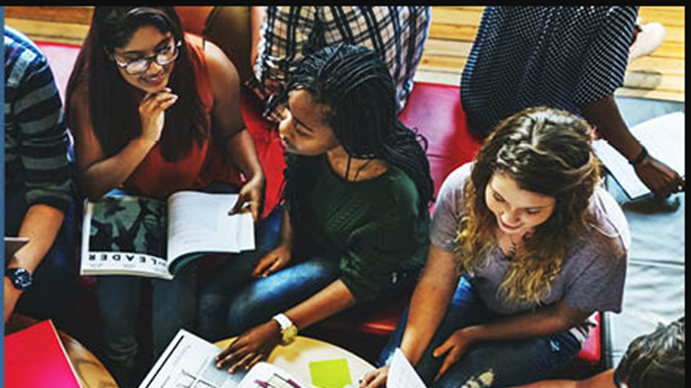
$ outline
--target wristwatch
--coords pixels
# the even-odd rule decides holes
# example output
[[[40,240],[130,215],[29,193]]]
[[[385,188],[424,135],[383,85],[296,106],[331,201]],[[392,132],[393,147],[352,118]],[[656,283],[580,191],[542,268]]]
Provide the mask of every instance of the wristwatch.
[[[9,278],[12,284],[17,290],[24,291],[28,289],[33,283],[33,278],[31,273],[27,270],[23,268],[7,268],[5,271],[5,275]]]
[[[284,314],[279,314],[271,318],[279,324],[281,332],[282,340],[282,345],[287,345],[293,342],[298,333],[298,329],[288,317]]]

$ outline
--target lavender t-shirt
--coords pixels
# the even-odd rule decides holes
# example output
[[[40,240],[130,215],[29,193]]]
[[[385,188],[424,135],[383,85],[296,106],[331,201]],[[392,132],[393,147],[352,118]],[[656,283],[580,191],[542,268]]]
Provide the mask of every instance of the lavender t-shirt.
[[[528,302],[514,303],[506,303],[498,294],[510,262],[496,243],[489,253],[490,257],[485,268],[478,269],[469,278],[480,298],[489,309],[503,315],[510,315],[565,301],[568,305],[583,311],[611,311],[617,313],[621,312],[630,236],[626,220],[623,213],[613,198],[602,187],[598,187],[592,197],[589,209],[589,228],[581,237],[576,237],[567,250],[561,272],[551,285],[551,293],[538,304]],[[465,183],[469,178],[474,164],[470,163],[460,167],[449,175],[440,189],[431,225],[431,242],[437,247],[450,253],[454,250],[459,222],[464,214],[463,199],[463,191]],[[589,323],[585,322],[571,331],[579,340],[584,341],[588,337]]]

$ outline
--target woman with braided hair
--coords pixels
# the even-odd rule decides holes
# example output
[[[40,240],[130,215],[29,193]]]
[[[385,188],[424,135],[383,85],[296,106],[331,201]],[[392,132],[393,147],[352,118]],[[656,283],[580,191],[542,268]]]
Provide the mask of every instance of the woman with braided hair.
[[[592,151],[592,129],[586,122],[567,112],[548,108],[530,108],[504,120],[486,141],[474,161],[451,173],[440,190],[431,224],[430,247],[426,267],[413,295],[410,306],[381,356],[380,364],[385,365],[399,346],[429,387],[507,387],[546,379],[576,357],[589,333],[589,316],[598,311],[621,312],[628,248],[630,239],[626,220],[616,202],[600,185],[600,165]],[[360,387],[384,387],[389,370],[384,366],[366,376]]]
[[[401,124],[396,115],[395,87],[385,64],[371,50],[347,45],[328,47],[304,59],[290,81],[285,95],[286,115],[279,127],[281,139],[288,154],[285,176],[283,220],[277,243],[244,260],[229,261],[201,295],[199,319],[201,334],[212,340],[237,334],[239,338],[217,357],[219,367],[229,367],[230,372],[252,365],[266,357],[276,345],[289,343],[299,330],[355,306],[364,309],[377,306],[412,289],[426,257],[428,246],[429,204],[433,194],[433,185],[420,136]]]

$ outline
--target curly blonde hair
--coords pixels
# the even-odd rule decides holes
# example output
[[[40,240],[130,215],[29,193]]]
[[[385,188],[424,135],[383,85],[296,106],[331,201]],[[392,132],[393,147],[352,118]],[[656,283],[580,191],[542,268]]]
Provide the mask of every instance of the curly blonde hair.
[[[555,198],[556,202],[553,213],[546,221],[537,226],[522,248],[516,252],[499,290],[504,300],[508,302],[527,302],[538,303],[551,292],[551,284],[560,273],[568,245],[587,228],[587,213],[591,198],[600,180],[600,165],[592,150],[592,128],[583,120],[565,111],[540,107],[525,110],[505,119],[485,141],[475,160],[471,177],[466,183],[464,193],[465,214],[458,227],[456,255],[461,272],[471,273],[487,264],[489,250],[495,245],[494,232],[497,220],[487,206],[484,194],[489,181],[495,173],[505,174],[516,182],[521,189]]]

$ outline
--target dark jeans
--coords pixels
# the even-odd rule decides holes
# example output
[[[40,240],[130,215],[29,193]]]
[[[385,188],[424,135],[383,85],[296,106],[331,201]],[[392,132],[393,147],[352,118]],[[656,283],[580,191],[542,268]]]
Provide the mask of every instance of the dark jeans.
[[[491,321],[502,317],[485,307],[469,282],[463,277],[459,284],[442,322],[415,369],[430,388],[453,388],[464,387],[491,388],[517,386],[550,378],[557,371],[570,363],[577,355],[582,347],[579,341],[569,331],[544,337],[537,337],[519,340],[478,343],[468,350],[466,354],[441,377],[436,383],[432,383],[445,357],[436,358],[432,356],[432,352],[449,338],[455,331],[464,327]],[[405,329],[409,310],[407,309],[380,357],[379,366],[389,363],[396,348],[400,346]]]
[[[199,303],[198,327],[200,335],[211,341],[238,335],[255,326],[271,319],[275,314],[283,312],[307,299],[337,279],[340,272],[338,260],[323,258],[310,258],[290,266],[265,278],[258,279],[250,275],[257,261],[266,253],[275,247],[283,213],[283,206],[277,206],[257,230],[257,249],[253,252],[229,259],[216,271],[212,280],[202,291]]]
[[[158,358],[181,328],[191,331],[195,330],[195,322],[197,307],[197,291],[199,272],[199,260],[195,260],[178,269],[173,280],[152,279],[133,276],[97,276],[96,294],[102,319],[105,356],[104,360],[121,387],[135,386],[138,372],[137,358],[138,350],[137,329],[144,282],[151,282],[151,329],[153,350],[154,359]],[[221,183],[213,183],[203,191],[217,193],[237,193],[237,187]],[[113,190],[109,194],[126,194],[119,190]]]
[[[33,276],[34,281],[30,289],[22,294],[14,311],[42,320],[51,318],[59,327],[70,326],[69,322],[74,319],[74,301],[77,293],[76,282],[75,209],[73,203],[66,213],[62,226],[50,249],[36,270]],[[14,187],[6,191],[5,216],[6,236],[16,236],[20,228],[29,207],[26,201],[26,188]]]
[[[181,327],[193,331],[196,308],[196,293],[198,270],[198,261],[189,264],[177,272],[173,280],[149,279],[133,276],[99,276],[96,285],[96,292],[103,324],[103,332],[106,362],[111,371],[121,385],[130,387],[137,372],[136,360],[138,351],[137,332],[137,323],[141,300],[143,281],[151,281],[152,324],[151,328],[154,359],[159,357]]]

